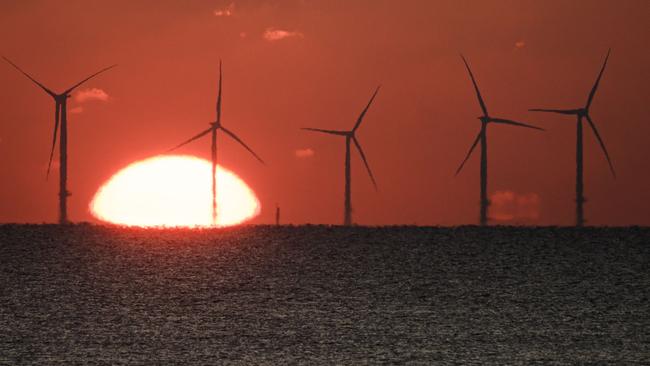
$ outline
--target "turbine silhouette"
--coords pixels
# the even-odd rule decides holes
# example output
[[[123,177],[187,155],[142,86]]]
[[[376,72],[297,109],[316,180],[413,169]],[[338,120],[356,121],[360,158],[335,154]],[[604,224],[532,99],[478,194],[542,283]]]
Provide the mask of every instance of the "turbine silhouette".
[[[35,79],[10,60],[3,56],[3,59],[51,96],[55,102],[55,116],[54,129],[51,149],[46,176],[46,180],[49,176],[50,170],[57,138],[57,133],[60,133],[59,138],[59,145],[60,149],[59,156],[60,167],[59,196],[59,223],[64,224],[68,223],[67,210],[67,197],[71,195],[67,188],[67,100],[70,96],[70,93],[87,81],[118,65],[112,65],[101,70],[91,75],[70,87],[60,94],[57,94]]]
[[[481,147],[480,182],[480,225],[486,225],[488,220],[487,213],[488,207],[490,203],[487,197],[487,125],[490,123],[504,124],[535,129],[544,131],[543,129],[535,126],[507,119],[491,117],[484,102],[473,74],[464,56],[461,54],[462,59],[468,72],[475,90],[483,115],[477,118],[481,121],[481,129],[473,143],[469,151],[457,170],[455,175],[458,175],[469,158],[480,140]]]
[[[380,88],[381,87],[377,87],[369,102],[361,113],[352,129],[348,131],[328,130],[313,128],[301,128],[304,130],[318,132],[340,136],[344,136],[346,145],[345,166],[345,185],[344,208],[344,218],[343,223],[346,227],[352,225],[351,191],[351,172],[350,149],[351,142],[353,141],[363,161],[375,189],[377,189],[377,185],[374,177],[362,148],[357,139],[355,134],[371,104],[374,100]]]
[[[608,51],[601,69],[587,99],[585,106],[577,109],[529,109],[529,111],[555,113],[569,115],[575,115],[577,119],[576,127],[577,131],[576,150],[576,226],[584,226],[584,206],[585,199],[583,193],[583,130],[582,119],[585,118],[593,131],[604,153],[613,176],[616,177],[616,173],[605,145],[596,127],[589,114],[589,109],[592,103],[608,60],[611,50]]]
[[[210,123],[210,127],[197,135],[169,150],[167,152],[173,151],[181,147],[210,133],[211,133],[211,149],[212,171],[212,211],[213,223],[216,224],[217,214],[217,184],[216,179],[217,157],[217,134],[218,130],[221,130],[240,144],[254,156],[259,161],[263,164],[265,164],[263,160],[233,132],[224,127],[221,123],[222,89],[222,63],[220,59],[219,66],[219,71],[218,94],[216,105],[216,121]]]

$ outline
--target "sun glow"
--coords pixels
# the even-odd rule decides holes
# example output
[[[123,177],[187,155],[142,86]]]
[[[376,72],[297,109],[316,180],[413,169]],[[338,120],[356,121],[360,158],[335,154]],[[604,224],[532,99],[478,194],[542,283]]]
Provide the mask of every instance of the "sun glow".
[[[98,219],[117,224],[146,227],[205,227],[214,226],[212,219],[211,162],[191,156],[159,156],[136,162],[121,170],[108,180],[97,192],[90,205],[90,211]],[[219,165],[217,171],[217,226],[229,226],[238,224],[251,219],[259,214],[260,204],[255,194],[242,179]]]

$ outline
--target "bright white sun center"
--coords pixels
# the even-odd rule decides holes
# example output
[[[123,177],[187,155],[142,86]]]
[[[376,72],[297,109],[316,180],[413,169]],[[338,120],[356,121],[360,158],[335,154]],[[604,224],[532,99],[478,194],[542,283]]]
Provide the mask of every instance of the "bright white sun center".
[[[91,213],[100,220],[123,225],[149,227],[167,226],[176,227],[201,227],[214,226],[212,217],[211,162],[191,156],[159,156],[134,163],[121,170],[112,177],[99,189],[90,205]],[[260,210],[260,204],[255,194],[244,181],[228,170],[218,165],[217,170],[217,219],[216,226],[227,226],[239,224],[258,215]]]

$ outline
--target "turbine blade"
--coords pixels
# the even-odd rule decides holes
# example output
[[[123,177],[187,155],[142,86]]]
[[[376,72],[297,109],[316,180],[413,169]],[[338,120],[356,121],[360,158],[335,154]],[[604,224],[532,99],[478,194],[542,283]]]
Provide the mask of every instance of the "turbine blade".
[[[466,156],[457,170],[455,174],[456,175],[458,175],[469,158],[476,147],[480,139],[481,135],[480,131],[476,138]]]
[[[475,79],[473,74],[466,60],[462,54],[460,55],[462,59],[471,78],[474,87],[482,110],[485,116],[487,116],[488,112],[486,106],[482,97]]]
[[[42,84],[36,80],[34,78],[24,71],[10,60],[6,57],[2,56],[5,61],[6,61],[20,72],[29,79],[36,84],[52,97],[56,97],[56,94]]]
[[[222,94],[222,63],[220,58],[219,65],[219,74],[218,91],[218,95],[217,99],[216,108],[217,120],[216,120],[218,127],[220,124],[221,120],[221,116]]]
[[[117,66],[118,65],[114,64],[99,71],[89,76],[71,87],[67,89],[64,93],[66,95],[73,91],[73,90],[81,85],[87,81],[104,72],[108,70]]]
[[[360,144],[356,138],[357,137],[353,137],[352,139],[356,147],[359,152],[362,159],[370,177],[376,191],[378,188],[375,179],[370,167],[363,150]]]
[[[47,171],[46,176],[46,181],[49,177],[49,175],[51,168],[56,142],[59,124],[60,114],[60,105],[57,101],[56,105],[55,114],[55,120],[53,136],[52,143],[51,151],[49,159]]]
[[[538,127],[524,123],[506,119],[496,118],[492,118],[491,117],[490,122],[513,125],[523,127],[539,130],[544,131],[546,131],[542,128]]]
[[[180,144],[171,149],[167,150],[166,153],[168,153],[177,149],[187,144],[204,136],[212,131],[213,129],[211,126],[210,128],[202,132],[195,136]]]
[[[578,113],[578,110],[572,109],[568,110],[556,109],[529,109],[529,111],[536,112],[546,112],[562,114],[569,115],[573,115]]]
[[[585,108],[588,109],[592,103],[595,94],[604,71],[611,51],[611,49],[609,49],[601,69],[594,85],[589,95],[586,106]]]
[[[234,133],[223,127],[220,127],[223,131],[231,137],[238,142],[247,150],[261,163],[265,165],[267,164],[248,146],[237,136]]]
[[[614,178],[616,178],[616,174],[614,168],[607,150],[605,145],[595,125],[588,114],[587,113],[586,118],[589,124],[594,132],[601,147],[605,155]]]
[[[373,102],[381,86],[380,84],[376,89],[368,103],[358,118],[356,123],[352,130],[352,131],[356,131],[360,125],[364,117],[370,106]]]
[[[347,136],[349,132],[345,131],[329,130],[313,128],[300,128],[303,130],[311,131],[316,132],[320,132],[330,134],[343,136]]]

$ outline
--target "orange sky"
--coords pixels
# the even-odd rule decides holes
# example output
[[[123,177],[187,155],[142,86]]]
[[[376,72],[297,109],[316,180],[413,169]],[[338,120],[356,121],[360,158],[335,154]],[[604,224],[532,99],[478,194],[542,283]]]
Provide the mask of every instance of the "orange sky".
[[[352,161],[354,222],[373,225],[392,224],[448,225],[478,222],[479,154],[475,154],[459,177],[453,175],[478,131],[480,109],[458,52],[466,54],[491,113],[546,127],[546,133],[506,126],[489,127],[489,186],[496,223],[572,224],[574,212],[575,123],[572,117],[528,113],[530,107],[579,107],[584,103],[609,46],[613,52],[591,111],[619,175],[615,181],[591,131],[585,129],[585,192],[588,225],[650,225],[649,159],[650,51],[650,1],[392,1],[370,0],[346,1],[126,1],[92,2],[72,0],[0,2],[0,51],[57,92],[102,67],[118,62],[119,66],[85,85],[80,90],[98,88],[84,101],[75,94],[69,105],[79,113],[69,113],[69,217],[74,221],[93,221],[87,205],[102,182],[131,162],[159,154],[205,128],[214,118],[218,59],[224,59],[223,124],[237,133],[269,163],[265,168],[234,142],[221,138],[220,164],[240,175],[258,194],[263,212],[252,223],[273,223],[275,202],[280,203],[284,223],[341,223],[343,210],[344,140],[300,131],[300,127],[350,129],[377,84],[384,85],[358,133],[380,187],[375,193],[356,152]],[[53,124],[54,101],[4,62],[0,66],[0,168],[0,222],[54,222],[57,217],[57,178],[44,181]],[[208,138],[183,148],[182,152],[208,158],[210,151]]]

